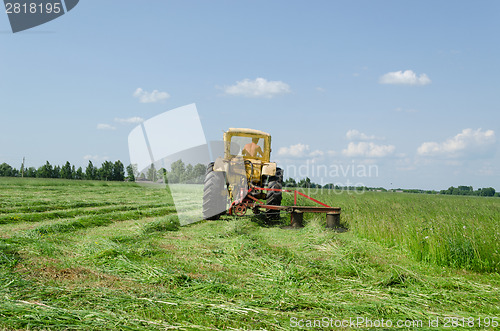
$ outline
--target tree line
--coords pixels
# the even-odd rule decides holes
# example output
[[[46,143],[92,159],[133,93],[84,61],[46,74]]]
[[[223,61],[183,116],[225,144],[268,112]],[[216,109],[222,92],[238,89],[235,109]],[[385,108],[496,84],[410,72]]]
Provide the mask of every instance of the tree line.
[[[288,178],[284,181],[283,186],[289,188],[297,187],[300,188],[318,188],[339,190],[362,191],[379,191],[384,192],[391,191],[409,193],[437,194],[454,195],[460,195],[500,197],[500,192],[496,192],[494,188],[490,187],[486,188],[481,188],[474,190],[472,186],[465,186],[451,187],[446,190],[437,191],[433,190],[409,189],[402,189],[400,188],[392,190],[388,190],[382,187],[351,186],[342,186],[331,184],[322,185],[315,183],[308,177],[297,181],[293,178]]]
[[[199,184],[203,183],[206,170],[206,166],[202,164],[190,165],[192,164],[186,164],[181,160],[176,161],[171,164],[169,172],[164,167],[157,170],[153,164],[144,172],[138,172],[136,165],[129,164],[126,169],[121,161],[117,159],[114,163],[109,161],[104,161],[100,167],[96,166],[90,160],[85,170],[81,167],[77,168],[68,161],[63,166],[53,165],[48,161],[42,166],[37,168],[33,167],[24,168],[23,164],[19,169],[14,168],[6,163],[0,164],[0,176],[7,177],[57,178],[65,179],[86,180],[125,181],[146,180],[156,182],[163,179],[166,183],[167,179],[171,183],[181,183]]]
[[[90,160],[84,171],[81,166],[77,168],[68,161],[63,166],[53,165],[48,161],[42,166],[37,168],[33,167],[24,168],[23,164],[19,169],[14,168],[6,163],[0,164],[0,176],[9,177],[21,177],[44,178],[56,178],[67,179],[84,180],[82,179],[90,180],[123,181],[127,179],[133,181],[135,180],[134,169],[130,164],[127,168],[127,176],[125,173],[125,169],[123,164],[119,159],[116,162],[104,161],[100,167],[95,166]]]
[[[283,183],[283,187],[290,188],[312,188],[338,190],[362,191],[382,191],[386,192],[387,191],[384,187],[380,187],[374,188],[376,187],[356,186],[343,186],[337,185],[330,183],[324,185],[318,184],[314,182],[308,177],[298,180],[297,182],[294,178],[287,178]]]
[[[186,164],[180,159],[170,165],[171,170],[167,171],[165,168],[161,168],[157,171],[153,163],[144,173],[140,173],[138,178],[141,180],[146,180],[155,182],[162,179],[166,182],[171,183],[199,184],[203,184],[206,171],[206,165],[200,164],[200,163],[193,166],[192,164]]]
[[[490,187],[486,188],[480,188],[476,190],[474,190],[472,186],[459,186],[455,188],[455,187],[452,186],[446,190],[441,190],[440,192],[441,194],[454,195],[462,195],[483,196],[500,196],[500,194],[496,192],[494,188]]]

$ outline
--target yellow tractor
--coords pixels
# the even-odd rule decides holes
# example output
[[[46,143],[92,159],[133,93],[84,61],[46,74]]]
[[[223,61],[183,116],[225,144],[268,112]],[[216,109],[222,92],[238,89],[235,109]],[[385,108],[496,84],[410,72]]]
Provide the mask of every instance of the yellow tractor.
[[[266,216],[270,219],[279,219],[279,209],[269,209],[273,206],[280,206],[282,198],[283,170],[277,167],[275,162],[270,162],[271,146],[271,138],[270,134],[257,130],[242,128],[230,128],[224,135],[224,157],[220,157],[208,165],[204,183],[203,206],[203,215],[205,219],[212,220],[219,219],[221,215],[227,213],[240,216],[244,215],[248,206],[252,206],[254,213],[260,213],[259,205],[272,206],[265,209]],[[265,203],[258,202],[265,199]]]

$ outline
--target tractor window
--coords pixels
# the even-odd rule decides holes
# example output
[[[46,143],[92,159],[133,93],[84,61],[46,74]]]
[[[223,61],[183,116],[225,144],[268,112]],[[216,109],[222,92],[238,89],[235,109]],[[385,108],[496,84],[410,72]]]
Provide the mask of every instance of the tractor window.
[[[233,136],[231,140],[231,145],[230,149],[231,155],[235,156],[237,155],[247,157],[262,158],[264,153],[264,138],[255,138],[239,136]]]

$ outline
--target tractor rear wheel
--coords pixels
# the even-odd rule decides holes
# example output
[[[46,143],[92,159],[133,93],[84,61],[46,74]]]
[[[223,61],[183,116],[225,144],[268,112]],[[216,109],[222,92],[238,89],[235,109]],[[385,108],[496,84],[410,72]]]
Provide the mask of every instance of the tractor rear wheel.
[[[278,167],[276,169],[276,173],[274,177],[276,179],[273,179],[277,181],[281,184],[283,184],[283,180],[284,174],[283,169],[282,169]]]
[[[218,220],[221,215],[225,213],[227,205],[227,200],[223,193],[225,189],[225,180],[223,172],[219,172],[213,171],[213,167],[214,163],[213,162],[208,165],[207,170],[205,177],[204,183],[203,202],[203,218],[207,220]]]
[[[280,206],[281,204],[282,196],[282,192],[280,191],[267,191],[266,198],[266,205]],[[267,210],[266,213],[266,217],[271,220],[276,220],[280,218],[280,211],[278,210]],[[268,185],[269,190],[270,189],[277,189],[281,190],[282,186],[280,182],[276,181],[271,181]]]

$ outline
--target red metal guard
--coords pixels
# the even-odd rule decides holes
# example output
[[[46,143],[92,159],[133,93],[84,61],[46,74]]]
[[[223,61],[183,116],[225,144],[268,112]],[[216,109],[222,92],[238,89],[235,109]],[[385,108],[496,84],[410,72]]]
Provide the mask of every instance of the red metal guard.
[[[340,208],[336,208],[332,207],[313,198],[297,190],[293,190],[294,196],[294,205],[292,210],[299,209],[307,210],[309,212],[324,212],[322,213],[331,212],[340,212]],[[229,216],[233,214],[233,208],[237,205],[244,204],[246,208],[253,208],[258,204],[260,208],[271,209],[285,209],[289,207],[284,206],[274,206],[266,205],[261,202],[257,199],[248,194],[253,190],[261,190],[266,191],[287,192],[291,194],[292,190],[280,189],[262,188],[254,186],[250,187],[245,197],[239,200],[232,202],[228,212]],[[298,195],[302,196],[324,207],[297,206],[297,199]]]

